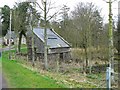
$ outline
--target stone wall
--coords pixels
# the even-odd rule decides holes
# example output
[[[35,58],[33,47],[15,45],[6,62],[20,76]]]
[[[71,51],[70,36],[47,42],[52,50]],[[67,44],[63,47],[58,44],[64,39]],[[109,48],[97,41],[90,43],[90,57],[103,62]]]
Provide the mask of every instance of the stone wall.
[[[71,59],[71,55],[70,52],[65,52],[67,53],[56,53],[48,54],[48,60],[53,60],[53,61],[57,59],[59,59],[61,61],[69,61]],[[44,60],[44,53],[36,53],[36,56],[37,60]]]

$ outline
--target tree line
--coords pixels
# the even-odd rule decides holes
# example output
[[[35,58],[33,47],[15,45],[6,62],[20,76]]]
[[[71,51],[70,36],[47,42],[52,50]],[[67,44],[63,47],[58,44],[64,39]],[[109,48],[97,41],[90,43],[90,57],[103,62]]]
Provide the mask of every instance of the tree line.
[[[109,50],[109,36],[108,38],[109,23],[103,23],[103,18],[101,15],[101,10],[96,6],[92,3],[85,3],[79,2],[81,3],[78,3],[74,9],[74,10],[69,13],[69,6],[68,8],[65,4],[63,7],[61,13],[62,19],[60,22],[56,22],[55,19],[52,23],[52,26],[56,31],[58,33],[62,36],[71,44],[73,48],[79,48],[84,49],[85,53],[84,62],[85,60],[85,64],[86,70],[89,66],[89,72],[91,72],[92,65],[90,63],[93,58],[97,59],[98,58],[102,60],[103,59],[108,61],[109,53],[108,48]],[[115,28],[115,25],[113,21],[114,44],[114,50],[116,53],[116,49],[119,53],[119,38],[119,22],[118,20],[117,28]],[[96,54],[99,53],[98,55]]]

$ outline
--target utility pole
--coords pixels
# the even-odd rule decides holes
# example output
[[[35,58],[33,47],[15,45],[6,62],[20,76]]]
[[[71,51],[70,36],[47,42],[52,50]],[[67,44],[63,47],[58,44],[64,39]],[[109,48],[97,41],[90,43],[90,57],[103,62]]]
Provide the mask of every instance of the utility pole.
[[[12,14],[12,10],[10,8],[10,17],[9,30],[9,59],[11,59],[11,22]]]
[[[113,1],[109,0],[110,1],[106,1],[109,5],[109,28],[108,32],[109,42],[109,53],[108,51],[109,57],[109,67],[107,67],[107,72],[106,70],[107,73],[106,74],[107,84],[107,88],[110,90],[111,86],[113,80],[114,82],[114,52],[113,39],[113,27],[112,23],[113,25],[112,20],[112,5]]]
[[[113,32],[112,19],[112,2],[113,1],[109,0],[108,4],[109,2],[109,67],[111,67],[111,69],[114,69],[114,51],[113,48],[114,50],[113,43]]]
[[[46,13],[46,0],[44,2],[44,22],[45,22],[44,26],[45,24],[44,29],[44,55],[45,67],[46,71],[48,69],[48,65],[47,56],[47,26]]]

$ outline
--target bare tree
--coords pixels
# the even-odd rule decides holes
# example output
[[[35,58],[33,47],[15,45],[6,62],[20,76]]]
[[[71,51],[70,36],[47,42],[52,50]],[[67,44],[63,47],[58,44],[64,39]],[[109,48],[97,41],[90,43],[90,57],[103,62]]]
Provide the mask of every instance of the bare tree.
[[[54,9],[56,8],[52,6],[53,4],[51,1],[47,0],[43,1],[45,0],[41,0],[43,6],[41,6],[37,3],[39,7],[44,14],[45,15],[41,16],[41,20],[42,18],[44,25],[43,23],[44,31],[44,56],[45,68],[47,71],[48,67],[48,62],[47,57],[48,51],[47,53],[48,49],[47,51],[48,48],[47,43],[47,29],[49,21],[55,16],[56,16],[56,13],[57,15],[59,11],[57,11],[51,15],[49,14],[53,8]]]
[[[92,52],[91,48],[93,47],[93,33],[95,36],[95,32],[100,32],[98,31],[102,28],[100,28],[102,25],[102,19],[100,15],[100,13],[96,7],[92,3],[88,3],[84,4],[85,3],[79,3],[75,8],[75,9],[72,13],[72,17],[74,21],[73,20],[73,24],[80,33],[80,35],[82,39],[81,38],[81,43],[83,47],[85,50],[85,64],[86,70],[85,70],[87,73],[87,69],[89,66],[89,72],[91,72],[91,63],[90,65],[91,59],[91,50]]]

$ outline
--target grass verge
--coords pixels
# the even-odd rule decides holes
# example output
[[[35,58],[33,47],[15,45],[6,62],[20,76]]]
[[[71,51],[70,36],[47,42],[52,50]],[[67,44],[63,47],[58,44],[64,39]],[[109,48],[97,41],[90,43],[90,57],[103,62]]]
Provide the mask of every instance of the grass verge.
[[[35,72],[33,72],[25,68],[20,65],[14,60],[8,60],[8,52],[3,52],[2,57],[2,65],[4,74],[9,85],[9,87],[16,88],[64,88],[65,86],[61,84],[57,84],[57,81],[54,80],[49,78],[50,77],[45,77]]]

